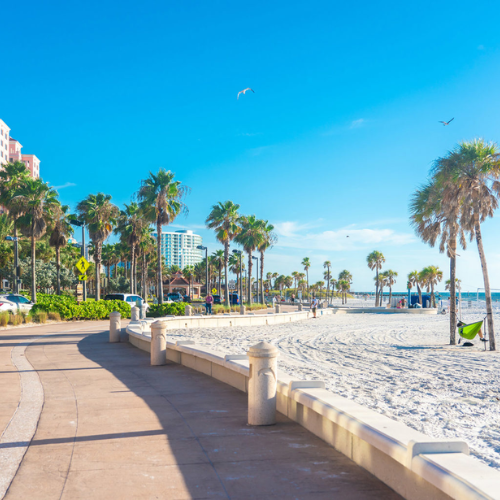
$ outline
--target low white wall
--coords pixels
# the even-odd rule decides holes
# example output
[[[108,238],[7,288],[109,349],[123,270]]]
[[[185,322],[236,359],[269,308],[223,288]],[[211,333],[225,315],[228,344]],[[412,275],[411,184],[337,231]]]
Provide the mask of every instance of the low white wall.
[[[445,441],[431,438],[387,417],[383,416],[352,401],[326,391],[322,381],[300,381],[278,371],[277,410],[315,434],[377,477],[405,498],[411,500],[435,500],[439,499],[482,500],[500,499],[500,472],[469,458],[467,443],[460,441]],[[247,355],[224,355],[212,349],[200,346],[188,341],[180,341],[175,343],[167,342],[167,359],[203,373],[245,392],[248,390],[249,365]],[[141,326],[137,322],[128,324],[127,331],[131,343],[141,349],[150,351],[150,337],[142,333]]]
[[[424,308],[420,309],[416,308],[409,309],[405,308],[400,309],[394,308],[376,307],[378,308],[372,307],[361,308],[351,307],[337,307],[329,306],[329,310],[332,310],[334,314],[349,314],[364,313],[387,314],[406,314],[429,315],[434,315],[438,313],[438,309],[434,308]]]

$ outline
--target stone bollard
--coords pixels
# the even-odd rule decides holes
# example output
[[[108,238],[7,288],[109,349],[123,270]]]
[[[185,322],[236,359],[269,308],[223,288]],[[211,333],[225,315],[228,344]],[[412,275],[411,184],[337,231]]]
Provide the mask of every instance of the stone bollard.
[[[240,315],[245,315],[246,311],[246,307],[244,305],[240,305]]]
[[[275,313],[281,313],[281,305],[277,304],[276,303],[275,309]]]
[[[153,366],[166,365],[166,339],[167,321],[156,320],[151,326],[151,365]]]
[[[139,321],[139,314],[140,312],[138,307],[136,306],[132,306],[131,311],[131,321]]]
[[[302,311],[303,310],[303,306],[300,302],[298,305],[298,311]]]
[[[190,305],[186,305],[185,308],[185,316],[192,316],[193,314],[193,309]]]
[[[249,349],[247,353],[249,362],[248,403],[248,425],[272,425],[276,423],[276,404],[277,382],[277,360],[278,352],[277,348],[270,344],[265,342],[260,342]]]
[[[114,343],[120,342],[121,322],[121,316],[120,312],[110,312],[110,319],[109,342]]]
[[[148,306],[145,302],[142,306],[142,319],[146,319],[147,315],[147,312]]]

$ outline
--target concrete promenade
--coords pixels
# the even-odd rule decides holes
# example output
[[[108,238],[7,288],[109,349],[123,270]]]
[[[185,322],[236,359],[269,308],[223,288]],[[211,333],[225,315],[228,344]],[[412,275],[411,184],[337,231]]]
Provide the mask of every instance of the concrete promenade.
[[[120,344],[108,344],[108,322],[70,322],[65,324],[0,331],[0,498],[12,499],[139,499],[161,498],[176,499],[204,498],[249,499],[395,499],[400,497],[372,475],[295,423],[278,414],[278,425],[267,427],[247,427],[247,396],[236,389],[180,365],[150,367],[149,355],[128,344],[124,334]],[[37,407],[38,399],[44,404]]]

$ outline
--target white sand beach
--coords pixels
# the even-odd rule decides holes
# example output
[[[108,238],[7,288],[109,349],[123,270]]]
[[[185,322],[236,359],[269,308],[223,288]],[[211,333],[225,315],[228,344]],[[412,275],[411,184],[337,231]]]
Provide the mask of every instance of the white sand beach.
[[[279,366],[281,370],[302,379],[323,379],[329,390],[348,398],[434,437],[460,438],[468,442],[473,456],[493,467],[500,469],[500,352],[487,352],[477,337],[472,348],[449,346],[449,315],[425,316],[377,314],[343,314],[283,325],[264,327],[205,329],[169,332],[169,337],[176,340],[189,339],[227,353],[244,353],[252,345],[263,339],[275,344],[280,350]],[[463,318],[466,323],[484,317],[484,309],[464,309]],[[498,330],[497,344],[500,340],[500,313],[496,310],[495,319]],[[349,305],[366,305],[365,301],[350,301]]]

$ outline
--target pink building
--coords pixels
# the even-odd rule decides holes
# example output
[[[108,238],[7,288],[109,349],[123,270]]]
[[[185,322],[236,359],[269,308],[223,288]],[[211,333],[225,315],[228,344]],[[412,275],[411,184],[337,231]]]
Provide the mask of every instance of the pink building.
[[[35,155],[29,154],[22,154],[22,146],[20,142],[10,137],[10,128],[0,119],[0,166],[9,162],[22,161],[35,179],[40,176],[40,160]]]
[[[9,162],[8,156],[9,148],[10,129],[0,118],[0,166]]]

